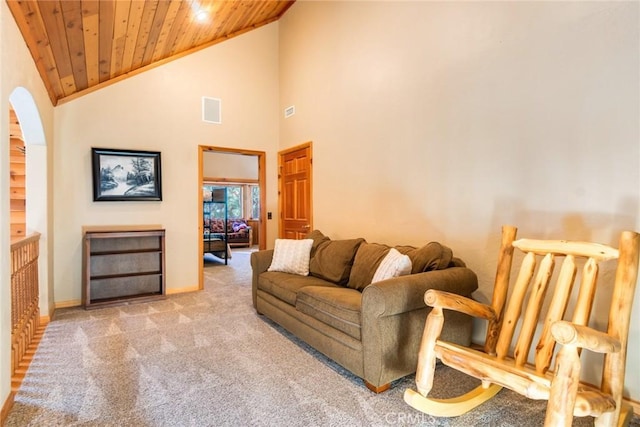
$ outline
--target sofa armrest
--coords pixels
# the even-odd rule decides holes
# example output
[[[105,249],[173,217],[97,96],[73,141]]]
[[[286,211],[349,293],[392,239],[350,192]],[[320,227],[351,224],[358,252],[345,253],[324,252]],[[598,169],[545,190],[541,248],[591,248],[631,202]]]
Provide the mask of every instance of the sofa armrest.
[[[381,317],[389,316],[418,309],[425,308],[424,297],[425,292],[430,289],[442,290],[469,297],[478,287],[477,276],[473,271],[465,267],[454,267],[442,270],[438,270],[404,276],[397,277],[372,284],[366,287],[363,292],[362,309],[363,316],[368,315]]]
[[[427,315],[431,308],[424,303],[424,293],[431,288],[468,296],[477,289],[477,277],[473,271],[465,267],[454,267],[443,270],[439,270],[399,277],[371,284],[364,289],[362,297],[361,316],[361,333],[363,349],[364,379],[375,386],[381,386],[397,378],[415,372],[420,344]],[[471,337],[472,319],[467,315],[447,311],[445,315],[445,325],[441,336],[449,341],[468,346]]]
[[[264,250],[256,251],[251,253],[250,261],[252,269],[252,296],[254,308],[258,309],[257,308],[257,288],[259,275],[267,270],[271,264],[273,255],[273,248],[268,250]]]

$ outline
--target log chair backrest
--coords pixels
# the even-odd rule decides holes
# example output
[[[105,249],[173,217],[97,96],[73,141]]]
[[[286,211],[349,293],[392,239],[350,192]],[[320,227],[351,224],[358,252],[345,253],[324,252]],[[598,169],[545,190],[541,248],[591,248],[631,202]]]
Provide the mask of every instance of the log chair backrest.
[[[623,353],[626,349],[632,304],[636,284],[638,267],[639,235],[633,232],[622,232],[619,249],[596,243],[525,239],[515,240],[517,228],[504,225],[492,302],[492,306],[497,314],[497,319],[489,324],[485,346],[485,351],[502,359],[509,356],[514,358],[516,366],[521,367],[526,363],[538,324],[542,324],[542,331],[535,352],[535,369],[540,374],[546,372],[551,365],[555,344],[550,327],[556,320],[567,320],[580,325],[587,325],[591,314],[601,262],[618,259],[614,286],[609,287],[613,292],[610,307],[607,333],[621,340]],[[523,252],[523,259],[518,273],[514,276],[513,287],[508,301],[510,279],[515,249]],[[584,260],[577,297],[572,313],[566,313],[581,260]],[[556,261],[562,263],[554,286],[550,286]],[[518,335],[514,337],[519,322],[520,328]],[[549,303],[545,305],[545,297],[550,298]],[[513,355],[509,353],[513,341]]]

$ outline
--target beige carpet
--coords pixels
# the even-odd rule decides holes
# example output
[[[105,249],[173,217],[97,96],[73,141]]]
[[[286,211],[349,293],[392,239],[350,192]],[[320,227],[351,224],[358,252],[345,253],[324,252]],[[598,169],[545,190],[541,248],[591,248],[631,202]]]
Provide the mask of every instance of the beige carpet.
[[[215,258],[208,258],[205,269],[206,291],[170,296],[166,300],[87,311],[80,308],[58,310],[46,331],[7,420],[6,426],[339,426],[423,425],[428,426],[542,426],[545,402],[533,402],[504,389],[490,402],[464,416],[450,419],[437,419],[417,412],[405,404],[402,397],[405,388],[413,386],[413,377],[407,377],[395,383],[390,391],[377,395],[366,389],[360,380],[264,318],[256,314],[251,305],[249,251],[235,251],[227,266]],[[459,394],[475,386],[475,381],[440,366],[435,388],[441,394]],[[580,419],[573,425],[592,426],[592,419]],[[640,426],[637,417],[632,425]]]

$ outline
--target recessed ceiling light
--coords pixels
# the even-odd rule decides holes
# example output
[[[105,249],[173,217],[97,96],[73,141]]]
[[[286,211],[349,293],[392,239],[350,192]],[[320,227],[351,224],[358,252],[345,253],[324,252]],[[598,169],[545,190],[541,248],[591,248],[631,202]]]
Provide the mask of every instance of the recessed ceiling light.
[[[195,19],[200,22],[203,22],[207,20],[208,18],[208,12],[202,8],[195,13]]]

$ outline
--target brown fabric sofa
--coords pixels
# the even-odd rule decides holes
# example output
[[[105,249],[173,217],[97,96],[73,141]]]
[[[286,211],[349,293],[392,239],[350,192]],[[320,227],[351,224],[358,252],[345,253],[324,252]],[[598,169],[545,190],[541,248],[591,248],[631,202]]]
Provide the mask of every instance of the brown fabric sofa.
[[[251,254],[253,304],[258,313],[266,316],[365,381],[366,386],[376,392],[385,391],[393,381],[415,372],[419,347],[428,310],[422,299],[427,289],[443,290],[467,296],[477,289],[477,277],[461,260],[454,258],[450,249],[436,242],[417,248],[409,246],[395,247],[398,251],[409,256],[412,262],[411,274],[392,278],[371,284],[375,271],[390,248],[385,245],[366,242],[362,239],[342,240],[333,241],[316,230],[307,237],[314,240],[309,264],[310,274],[305,276],[269,270],[274,251],[265,249]],[[443,339],[469,346],[471,334],[471,319],[467,316],[447,311]]]

